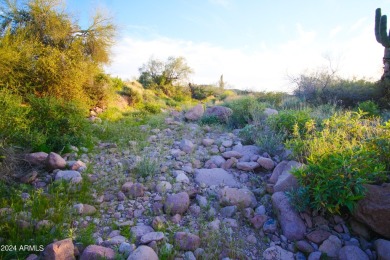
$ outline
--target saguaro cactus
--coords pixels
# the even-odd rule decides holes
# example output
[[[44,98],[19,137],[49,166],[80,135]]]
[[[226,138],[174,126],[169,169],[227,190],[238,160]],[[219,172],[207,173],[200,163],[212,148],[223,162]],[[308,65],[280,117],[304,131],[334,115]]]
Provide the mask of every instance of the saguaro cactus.
[[[390,79],[390,37],[387,32],[387,16],[385,15],[381,15],[381,9],[377,7],[375,17],[375,32],[376,40],[385,47],[383,60],[384,68],[384,72],[382,76],[382,80],[388,78],[386,79]]]

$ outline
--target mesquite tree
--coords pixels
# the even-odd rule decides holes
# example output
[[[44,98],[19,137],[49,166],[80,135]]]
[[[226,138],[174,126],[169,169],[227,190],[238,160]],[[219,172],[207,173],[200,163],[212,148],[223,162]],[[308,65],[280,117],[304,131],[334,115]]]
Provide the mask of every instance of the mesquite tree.
[[[376,40],[385,47],[383,60],[384,68],[384,72],[382,76],[382,80],[385,79],[390,79],[390,37],[387,32],[387,16],[385,15],[381,15],[381,9],[377,7],[375,17],[375,32]]]

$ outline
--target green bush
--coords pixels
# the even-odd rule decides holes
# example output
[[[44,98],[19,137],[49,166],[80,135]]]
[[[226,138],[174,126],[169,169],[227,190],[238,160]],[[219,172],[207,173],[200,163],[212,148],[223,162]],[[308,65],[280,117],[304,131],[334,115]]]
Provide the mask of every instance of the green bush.
[[[297,178],[300,184],[308,189],[308,193],[311,201],[310,205],[317,210],[323,210],[332,213],[339,213],[344,207],[353,210],[355,202],[364,197],[364,188],[363,184],[386,180],[385,172],[389,170],[390,163],[387,158],[390,154],[390,124],[381,127],[379,119],[365,119],[362,113],[356,113],[349,112],[342,114],[337,114],[324,121],[323,125],[323,129],[312,134],[303,136],[296,132],[296,139],[288,142],[288,147],[292,147],[296,151],[300,151],[307,163],[306,167],[294,170],[293,173]]]
[[[31,108],[27,116],[31,119],[30,134],[30,144],[33,150],[46,151],[60,151],[70,144],[78,146],[88,144],[91,136],[89,124],[85,118],[86,112],[77,104],[73,102],[67,102],[59,99],[47,97],[43,98],[38,98],[34,96],[29,96],[29,102]]]
[[[245,125],[254,121],[256,123],[263,118],[263,112],[266,107],[264,103],[259,103],[254,96],[247,96],[239,98],[224,102],[224,106],[233,109],[233,114],[229,117],[228,124],[231,128],[241,128],[245,126]]]
[[[125,86],[124,85],[122,89],[119,93],[122,95],[126,96],[128,99],[128,104],[131,106],[133,106],[141,102],[143,98],[141,93],[138,91],[133,89],[133,88]]]
[[[203,116],[200,120],[200,124],[203,125],[204,125],[221,124],[221,122],[218,117],[214,116]]]
[[[161,112],[161,108],[160,104],[156,103],[147,102],[143,104],[143,110],[144,110],[149,113],[153,114],[157,114]]]
[[[23,144],[25,140],[26,135],[28,134],[30,125],[30,121],[27,115],[29,114],[30,108],[22,103],[22,99],[20,96],[13,94],[7,89],[2,89],[0,92],[0,109],[1,113],[0,120],[0,143]]]
[[[370,100],[369,100],[367,101],[366,101],[358,103],[358,110],[360,110],[366,113],[368,117],[376,117],[380,116],[380,112],[379,107],[376,103]]]
[[[302,135],[307,128],[304,126],[307,124],[315,124],[310,115],[310,110],[306,109],[304,110],[287,110],[279,111],[279,113],[275,115],[270,116],[267,121],[271,128],[278,132],[286,133],[286,138],[293,138],[294,128],[297,126]]]

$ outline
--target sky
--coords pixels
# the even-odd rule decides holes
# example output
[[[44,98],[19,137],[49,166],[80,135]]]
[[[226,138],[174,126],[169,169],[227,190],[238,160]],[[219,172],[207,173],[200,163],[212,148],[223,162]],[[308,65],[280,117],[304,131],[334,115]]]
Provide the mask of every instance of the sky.
[[[375,40],[374,29],[375,8],[382,7],[382,14],[390,14],[390,0],[250,0],[86,0],[66,0],[67,11],[77,18],[81,26],[86,26],[97,9],[101,10],[111,17],[119,29],[115,44],[112,48],[112,63],[104,68],[108,74],[125,79],[136,79],[139,75],[138,69],[151,58],[159,59],[164,61],[170,56],[178,57],[183,56],[194,72],[190,77],[190,81],[195,84],[216,84],[222,74],[227,86],[244,90],[267,91],[291,91],[294,87],[290,78],[303,73],[309,73],[324,69],[335,68],[341,77],[373,80],[378,80],[382,73],[382,60],[384,48]]]

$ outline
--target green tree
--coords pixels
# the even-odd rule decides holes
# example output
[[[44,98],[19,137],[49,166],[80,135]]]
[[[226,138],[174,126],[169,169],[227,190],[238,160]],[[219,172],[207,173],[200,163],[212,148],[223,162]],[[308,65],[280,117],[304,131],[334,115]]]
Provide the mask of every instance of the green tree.
[[[96,76],[102,72],[102,66],[109,61],[109,51],[114,39],[115,27],[109,19],[98,13],[93,17],[92,24],[87,28],[82,28],[72,20],[70,16],[61,9],[62,5],[61,0],[28,0],[24,1],[4,0],[0,3],[0,57],[0,89],[7,88],[25,97],[28,93],[38,96],[51,96],[68,100],[76,100],[89,105],[95,105],[102,95],[95,96],[94,93],[100,93],[101,84],[96,84]]]
[[[170,95],[170,92],[173,86],[184,85],[188,79],[189,75],[194,71],[188,66],[186,61],[184,57],[169,57],[166,62],[164,62],[154,58],[150,58],[148,62],[143,65],[139,70],[140,74],[138,81],[146,88],[157,89],[161,89],[166,95]]]

